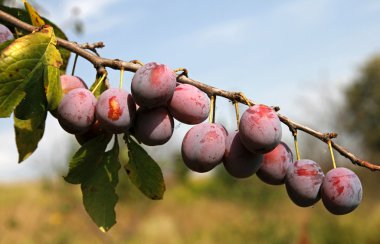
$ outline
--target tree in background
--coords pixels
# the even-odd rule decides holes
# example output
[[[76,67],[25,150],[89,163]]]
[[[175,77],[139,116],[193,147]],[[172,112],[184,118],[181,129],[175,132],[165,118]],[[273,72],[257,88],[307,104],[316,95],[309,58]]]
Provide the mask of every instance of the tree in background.
[[[372,58],[361,68],[359,76],[354,81],[345,91],[345,107],[342,111],[346,111],[341,115],[344,115],[343,122],[345,128],[348,132],[353,134],[357,138],[361,140],[361,144],[363,148],[373,160],[377,160],[380,155],[380,94],[380,55],[377,55]]]

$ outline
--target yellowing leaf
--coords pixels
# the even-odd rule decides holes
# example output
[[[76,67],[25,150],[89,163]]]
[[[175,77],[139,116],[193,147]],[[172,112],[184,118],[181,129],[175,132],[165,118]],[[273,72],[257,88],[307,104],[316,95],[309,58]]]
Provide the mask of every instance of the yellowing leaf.
[[[31,21],[33,26],[40,27],[44,26],[45,24],[44,20],[43,20],[34,8],[25,0],[23,0],[24,4],[24,5],[26,9],[29,14],[30,18]]]
[[[62,63],[62,59],[59,52],[56,47],[56,40],[52,27],[46,27],[37,32],[18,38],[7,47],[3,49],[0,55],[0,117],[9,117],[16,107],[25,98],[23,102],[22,109],[19,109],[17,118],[22,119],[27,119],[42,110],[41,107],[46,107],[46,99],[49,103],[48,107],[52,110],[56,108],[61,98],[60,94],[61,92],[60,87],[57,86],[59,69]],[[48,92],[48,96],[42,96],[44,83],[45,88]],[[27,96],[28,92],[33,94]]]

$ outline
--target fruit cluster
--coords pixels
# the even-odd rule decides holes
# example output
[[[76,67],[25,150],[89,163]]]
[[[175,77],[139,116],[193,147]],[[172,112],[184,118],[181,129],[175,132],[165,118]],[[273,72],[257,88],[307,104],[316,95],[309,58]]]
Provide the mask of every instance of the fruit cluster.
[[[61,76],[61,83],[65,95],[58,108],[57,114],[59,122],[66,131],[76,135],[77,140],[82,144],[101,133],[117,134],[122,133],[132,134],[136,139],[146,145],[152,146],[164,144],[172,137],[174,125],[174,118],[183,123],[194,125],[186,134],[183,140],[181,150],[184,163],[190,169],[198,173],[208,172],[221,163],[230,175],[237,178],[246,178],[256,173],[261,180],[269,184],[276,185],[285,184],[287,192],[291,200],[298,206],[305,207],[313,205],[322,198],[323,204],[332,214],[345,214],[350,212],[358,206],[362,197],[362,189],[360,181],[356,174],[347,168],[335,168],[328,172],[325,176],[320,167],[315,161],[304,159],[293,162],[293,154],[287,145],[281,141],[282,131],[281,123],[275,111],[268,106],[259,104],[250,107],[243,113],[239,125],[239,130],[228,133],[222,124],[203,122],[209,117],[210,109],[210,100],[204,92],[189,84],[177,84],[175,73],[165,65],[152,62],[146,64],[139,68],[132,79],[131,88],[131,94],[124,90],[116,88],[107,89],[97,99],[87,88],[84,82],[78,77],[65,75]]]

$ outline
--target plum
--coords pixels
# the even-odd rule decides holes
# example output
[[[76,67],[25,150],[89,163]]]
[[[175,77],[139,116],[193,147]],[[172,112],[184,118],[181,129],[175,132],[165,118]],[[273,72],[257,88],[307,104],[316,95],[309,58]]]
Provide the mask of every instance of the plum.
[[[260,104],[252,106],[245,111],[242,116],[240,121],[239,130],[240,138],[245,147],[252,152],[259,153],[265,153],[269,152],[275,148],[279,144],[281,139],[282,133],[281,123],[275,111],[271,108],[265,105]]]
[[[194,126],[187,132],[183,140],[181,150],[183,160],[186,166],[190,169],[197,172],[202,173],[209,171],[217,165],[221,163],[226,147],[226,139],[227,133],[223,126],[218,124],[205,123],[201,123]]]
[[[169,105],[169,110],[173,117],[179,121],[188,124],[198,124],[206,120],[209,114],[210,108],[210,101],[205,93],[194,86],[187,84],[181,84],[176,87],[172,98]]]
[[[246,178],[252,175],[257,172],[260,167],[262,163],[263,156],[260,154],[256,154],[251,152],[247,150],[241,142],[238,131],[234,131],[229,133],[226,139],[226,149],[222,161],[225,168],[228,173],[232,176],[238,178]]]
[[[88,88],[86,84],[81,78],[77,76],[67,75],[61,75],[60,78],[62,90],[64,94],[66,94],[70,91],[76,88]]]
[[[0,24],[0,44],[4,43],[6,41],[14,39],[14,37],[11,31],[4,25]]]
[[[110,88],[105,91],[99,96],[98,101],[96,107],[96,117],[99,121],[101,127],[111,133],[117,134],[127,132],[132,125],[135,115],[136,110],[136,106],[133,98],[131,94],[124,90],[117,88]]]
[[[362,186],[359,178],[354,172],[349,169],[340,167],[328,171],[322,183],[321,190],[322,201],[327,210],[332,213],[337,215],[341,215],[349,213],[356,209],[360,203],[362,199]]]
[[[75,134],[75,137],[79,144],[82,145],[98,136],[103,134],[107,134],[107,133],[100,125],[99,121],[97,120],[95,120],[95,121],[91,126],[89,130],[84,133],[80,134]],[[113,134],[109,134],[110,138],[112,135]]]
[[[263,155],[263,162],[256,174],[262,181],[268,184],[274,185],[278,185],[283,184],[285,180],[285,176],[287,172],[289,165],[293,163],[293,156],[292,152],[288,146],[284,142],[280,142],[278,146],[270,152]]]
[[[134,128],[135,137],[144,144],[151,146],[161,145],[166,143],[171,137],[173,133],[174,127],[174,121],[172,116],[168,112],[167,108],[163,107],[151,108],[151,109],[140,107],[137,112],[136,118],[136,122]]]
[[[305,159],[294,161],[294,164],[290,164],[287,171],[285,178],[285,184],[288,195],[295,204],[301,207],[307,207],[312,205],[316,203],[321,197],[320,193],[320,189],[324,176],[324,174],[320,166],[315,162],[311,160]]]
[[[58,120],[62,128],[69,133],[76,134],[80,134],[84,133],[89,130],[94,121],[95,115],[96,97],[88,90],[84,88],[76,88],[67,93],[63,98],[59,105],[57,110],[57,114]]]
[[[131,91],[133,96],[135,100],[138,105],[150,108],[166,105],[173,95],[176,85],[176,74],[166,65],[153,62],[146,64],[138,69],[134,75],[132,79],[131,86]]]

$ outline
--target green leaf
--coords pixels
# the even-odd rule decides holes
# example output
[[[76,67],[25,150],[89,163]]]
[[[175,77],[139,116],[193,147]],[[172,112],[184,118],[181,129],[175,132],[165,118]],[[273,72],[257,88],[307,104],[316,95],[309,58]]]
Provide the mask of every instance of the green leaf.
[[[110,140],[110,135],[101,135],[85,143],[74,155],[69,163],[69,171],[67,175],[64,179],[68,182],[74,184],[79,184],[84,182],[87,178],[92,176],[94,172],[93,168],[94,169],[101,160],[108,143]]]
[[[22,21],[23,21],[32,25],[29,15],[25,10],[16,8],[12,8],[4,6],[0,6],[0,10],[1,10],[8,13]],[[61,67],[60,66],[61,73],[66,73],[67,66],[70,56],[71,52],[61,47],[58,47],[58,49],[61,54],[63,61],[63,63]],[[42,18],[45,23],[53,27],[55,35],[60,38],[66,40],[68,40],[67,36],[64,33],[60,28],[49,20],[45,18]],[[7,23],[7,27],[11,29],[11,31],[15,27]],[[28,32],[21,30],[23,34],[29,34],[29,32]]]
[[[118,200],[118,197],[115,189],[118,183],[118,172],[120,168],[119,156],[119,148],[117,140],[115,138],[115,143],[112,149],[104,154],[101,160],[94,170],[92,175],[83,182],[81,186],[83,197],[83,203],[86,210],[92,219],[103,232],[108,231],[116,222],[115,206]]]
[[[14,125],[16,138],[16,142],[19,155],[19,163],[23,161],[29,157],[37,148],[38,144],[44,133],[45,123],[46,118],[47,114],[46,112],[38,115],[34,117],[27,120],[21,120],[15,117],[14,118]]]
[[[131,138],[127,136],[126,141],[128,148],[128,153],[129,159],[128,163],[124,166],[127,173],[133,184],[140,189],[141,192],[151,199],[156,200],[162,199],[165,189],[165,185],[162,172],[159,166],[148,154],[142,147]]]
[[[62,62],[60,55],[55,46],[56,42],[52,27],[42,28],[39,32],[35,32],[17,39],[13,42],[7,48],[3,49],[0,55],[0,117],[9,117],[12,112],[15,108],[24,98],[26,100],[19,111],[18,118],[26,119],[32,117],[35,112],[33,109],[41,110],[40,106],[44,107],[44,99],[41,99],[41,94],[44,92],[40,84],[46,83],[49,84],[49,81],[44,82],[45,77],[44,73],[49,72],[46,68],[50,66],[53,69],[58,69]],[[29,91],[29,96],[26,96]]]

